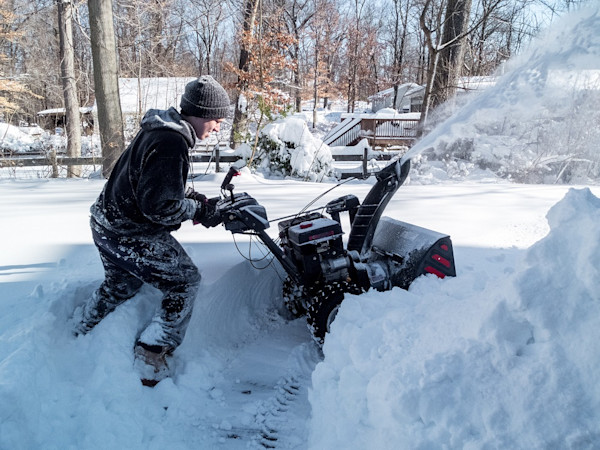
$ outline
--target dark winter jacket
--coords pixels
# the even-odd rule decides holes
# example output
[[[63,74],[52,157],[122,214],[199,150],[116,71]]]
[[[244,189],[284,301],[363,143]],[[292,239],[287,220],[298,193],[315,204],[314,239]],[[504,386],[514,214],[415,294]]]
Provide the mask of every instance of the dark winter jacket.
[[[148,110],[141,122],[141,129],[137,135],[118,160],[103,190],[91,210],[92,218],[106,229],[120,235],[135,235],[152,233],[179,228],[181,223],[192,218],[196,211],[197,205],[194,200],[185,198],[185,188],[189,167],[189,149],[195,145],[196,135],[193,129],[173,107],[168,110]]]

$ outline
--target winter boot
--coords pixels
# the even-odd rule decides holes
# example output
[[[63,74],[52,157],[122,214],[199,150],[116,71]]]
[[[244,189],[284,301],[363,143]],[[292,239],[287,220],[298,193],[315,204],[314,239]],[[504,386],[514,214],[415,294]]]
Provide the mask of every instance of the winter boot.
[[[134,350],[134,368],[139,374],[143,385],[153,387],[161,381],[171,375],[169,364],[173,350],[169,347],[157,345],[150,345],[138,340],[135,345]]]
[[[172,324],[168,323],[159,316],[155,316],[149,325],[143,331],[137,340],[134,351],[135,357],[134,365],[140,376],[143,384],[147,386],[153,386],[163,379],[172,375],[172,371],[168,364],[172,361],[172,354],[179,342],[173,339],[174,333],[172,329]]]

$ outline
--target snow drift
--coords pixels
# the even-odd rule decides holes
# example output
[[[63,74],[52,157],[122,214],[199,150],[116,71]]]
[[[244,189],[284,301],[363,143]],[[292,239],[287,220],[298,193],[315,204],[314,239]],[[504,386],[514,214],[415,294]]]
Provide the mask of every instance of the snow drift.
[[[516,272],[508,265],[503,273],[487,274],[473,268],[461,271],[456,279],[442,281],[429,277],[417,280],[407,292],[398,289],[373,296],[350,296],[344,301],[324,347],[324,361],[316,366],[310,398],[312,409],[310,447],[316,449],[341,448],[355,449],[434,448],[594,448],[600,445],[600,371],[600,356],[595,349],[600,338],[600,296],[595,282],[598,278],[597,256],[600,251],[600,200],[587,189],[570,191],[547,215],[551,233],[528,250],[525,270]]]

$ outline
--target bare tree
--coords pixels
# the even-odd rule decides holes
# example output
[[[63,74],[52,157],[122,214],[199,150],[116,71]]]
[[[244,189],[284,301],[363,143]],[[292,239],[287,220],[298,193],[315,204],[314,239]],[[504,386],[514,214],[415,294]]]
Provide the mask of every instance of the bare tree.
[[[398,87],[403,81],[402,75],[403,71],[405,50],[408,32],[409,11],[411,7],[411,0],[392,0],[393,7],[392,11],[393,25],[393,33],[392,46],[393,50],[392,73],[392,79],[394,91],[392,106],[396,109],[398,101]]]
[[[195,61],[195,72],[199,75],[205,73],[215,76],[216,72],[219,68],[216,62],[218,49],[224,40],[225,28],[226,23],[230,18],[227,8],[222,7],[223,0],[184,0],[176,13],[183,25],[184,38],[183,42]]]
[[[310,32],[308,36],[312,50],[312,72],[314,109],[318,107],[319,98],[323,98],[323,108],[328,108],[330,97],[337,96],[341,92],[338,79],[341,79],[340,56],[342,46],[346,38],[346,34],[343,28],[339,10],[334,0],[316,0],[314,5],[315,15],[313,19],[309,24]]]
[[[72,17],[74,8],[71,0],[57,0],[58,8],[58,16],[61,58],[61,74],[63,89],[65,108],[65,124],[67,139],[67,155],[70,157],[77,157],[81,156],[81,121],[77,91],[75,68],[74,46],[73,39],[73,22]],[[81,173],[81,167],[78,165],[68,166],[67,177],[78,177]]]
[[[366,4],[366,0],[353,0],[354,11],[353,12],[352,25],[349,31],[348,38],[348,58],[347,95],[348,104],[347,109],[348,112],[354,112],[355,107],[355,103],[357,99],[357,90],[359,66],[361,62],[359,58],[362,37],[361,34],[361,25],[362,15]]]
[[[278,2],[288,34],[294,37],[295,41],[288,49],[289,55],[293,64],[293,80],[295,92],[295,110],[301,112],[302,90],[302,79],[303,75],[301,67],[300,54],[301,44],[304,38],[304,33],[308,25],[316,13],[311,0],[279,0]]]
[[[379,84],[378,73],[373,63],[375,58],[380,52],[377,34],[380,25],[375,15],[375,9],[373,3],[363,0],[352,0],[348,21],[345,25],[346,29],[346,82],[346,94],[348,102],[347,112],[354,112],[358,100],[365,98],[368,91],[377,90]]]
[[[443,7],[433,8],[433,0],[426,0],[419,20],[429,52],[429,62],[427,72],[427,80],[423,102],[421,121],[425,124],[430,110],[439,105],[453,95],[464,59],[463,40],[469,35],[492,13],[502,0],[494,0],[477,22],[468,27],[468,19],[472,0],[448,0],[444,11]]]
[[[0,112],[5,120],[16,124],[20,119],[33,123],[36,119],[36,113],[51,101],[53,105],[62,105],[62,91],[58,74],[58,38],[51,31],[55,32],[57,15],[54,11],[55,0],[41,0],[37,2],[21,3],[21,0],[15,0],[11,2],[3,2],[0,6],[0,72],[2,76],[0,83]],[[31,45],[31,41],[39,43],[40,39],[44,41],[44,45]],[[38,31],[37,38],[33,41],[35,27]],[[30,57],[35,52],[36,58]]]
[[[100,135],[103,158],[103,175],[108,178],[112,169],[124,147],[124,139],[123,124],[118,82],[118,71],[115,37],[113,23],[112,0],[88,0],[90,23],[90,33],[94,66],[94,76]]]
[[[235,103],[235,108],[230,139],[230,144],[234,149],[240,143],[241,133],[245,126],[245,121],[247,117],[244,107],[240,103],[240,98],[247,89],[247,82],[242,73],[249,71],[250,56],[250,52],[248,39],[253,36],[256,24],[259,0],[245,0],[245,5],[242,24],[242,35],[244,38],[241,42],[238,66],[240,73],[236,84]]]
[[[117,0],[115,9],[116,21],[117,48],[122,72],[125,76],[138,77],[163,77],[172,76],[179,71],[179,66],[176,62],[180,52],[183,33],[184,24],[180,19],[183,15],[180,11],[182,5],[172,0]]]
[[[464,53],[465,47],[464,43],[471,10],[472,0],[446,0],[446,11],[441,40],[442,46],[439,56],[438,69],[435,74],[431,93],[432,97],[432,105],[435,106],[444,102],[449,98],[454,96],[458,80],[462,73],[462,68],[464,61]]]

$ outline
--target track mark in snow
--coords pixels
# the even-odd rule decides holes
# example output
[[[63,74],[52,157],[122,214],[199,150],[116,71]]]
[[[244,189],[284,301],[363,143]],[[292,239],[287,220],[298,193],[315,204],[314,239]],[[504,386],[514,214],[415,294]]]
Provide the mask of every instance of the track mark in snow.
[[[223,374],[223,382],[214,388],[220,395],[226,417],[220,417],[221,422],[217,427],[223,444],[227,444],[227,448],[305,448],[307,432],[305,428],[310,412],[308,393],[311,373],[320,358],[320,354],[309,333],[304,320],[300,319],[269,330],[252,342],[240,349]]]
[[[287,415],[287,413],[294,409],[294,401],[298,400],[303,401],[302,395],[307,393],[302,391],[302,387],[308,383],[306,379],[301,381],[297,377],[292,375],[281,379],[275,389],[274,395],[264,406],[260,412],[256,417],[257,422],[263,422],[260,431],[252,440],[253,444],[258,448],[277,448],[280,439],[287,434],[278,432],[287,428],[298,421],[293,419],[294,414]]]

